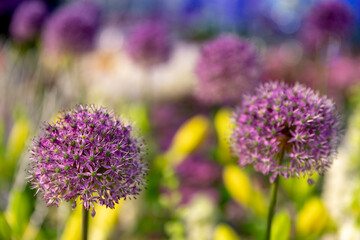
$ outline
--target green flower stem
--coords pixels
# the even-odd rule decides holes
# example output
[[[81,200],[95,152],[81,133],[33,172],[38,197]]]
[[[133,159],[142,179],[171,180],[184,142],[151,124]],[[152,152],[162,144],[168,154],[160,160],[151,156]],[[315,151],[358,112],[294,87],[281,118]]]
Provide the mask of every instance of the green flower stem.
[[[275,182],[273,183],[271,199],[269,209],[267,222],[267,226],[266,231],[265,240],[270,240],[271,236],[271,229],[272,221],[275,211],[276,205],[277,195],[279,184],[279,180],[280,176],[277,176]],[[279,164],[281,164],[283,160],[284,156],[285,150],[283,147],[279,155]]]
[[[89,211],[85,209],[84,205],[82,211],[82,238],[80,239],[85,240],[89,239],[88,238],[88,224],[89,220],[88,219]]]

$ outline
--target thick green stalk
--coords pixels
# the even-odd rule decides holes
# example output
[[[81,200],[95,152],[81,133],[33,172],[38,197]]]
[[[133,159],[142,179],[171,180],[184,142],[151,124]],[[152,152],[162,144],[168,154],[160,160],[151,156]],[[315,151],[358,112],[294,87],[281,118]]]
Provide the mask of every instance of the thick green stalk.
[[[84,205],[82,211],[82,238],[80,239],[85,240],[89,239],[88,238],[88,224],[89,220],[88,219],[89,211],[85,209]]]
[[[272,192],[269,209],[267,222],[267,226],[266,231],[265,240],[270,240],[271,236],[271,231],[272,221],[275,211],[276,205],[277,195],[279,184],[279,180],[280,176],[277,176],[274,183],[273,182]],[[283,147],[279,155],[279,164],[282,164],[284,156],[285,150]]]

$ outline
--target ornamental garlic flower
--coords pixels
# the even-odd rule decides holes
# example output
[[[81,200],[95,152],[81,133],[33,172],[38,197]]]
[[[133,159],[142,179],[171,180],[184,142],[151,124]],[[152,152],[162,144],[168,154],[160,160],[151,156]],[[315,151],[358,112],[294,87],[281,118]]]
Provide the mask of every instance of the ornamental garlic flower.
[[[146,21],[136,26],[130,33],[126,41],[126,48],[127,52],[132,60],[144,66],[150,66],[165,62],[169,59],[171,51],[172,44],[169,32],[164,23],[156,21]]]
[[[45,26],[43,36],[44,46],[46,50],[56,54],[60,54],[64,53],[69,54],[82,54],[92,49],[94,45],[97,32],[100,25],[101,12],[98,5],[89,1],[78,1],[64,6],[55,12],[49,19]]]
[[[308,174],[310,175],[315,171],[321,174],[329,168],[339,143],[341,123],[332,101],[299,84],[292,86],[282,83],[270,82],[260,86],[254,95],[244,97],[242,104],[237,110],[234,115],[235,128],[232,137],[232,149],[239,159],[239,163],[242,167],[253,163],[255,170],[267,175],[271,174],[270,181],[274,182],[279,174],[285,178]]]
[[[350,7],[346,5],[346,3],[342,1],[329,0],[327,1],[321,1],[315,4],[309,14],[305,19],[304,26],[302,31],[302,35],[304,42],[310,46],[315,46],[333,38],[337,39],[347,36],[350,32],[353,26],[355,18],[353,13]]]
[[[342,56],[343,57],[338,57],[332,60],[329,64],[329,83],[330,87],[334,88],[337,92],[344,91],[349,88],[359,83],[360,79],[360,60],[352,57],[348,57]]]
[[[136,137],[131,136],[132,126],[115,117],[113,113],[99,107],[80,105],[69,111],[64,111],[55,124],[45,123],[41,134],[34,141],[31,151],[31,165],[29,182],[37,192],[41,192],[48,205],[58,205],[61,200],[73,201],[73,209],[77,206],[76,197],[80,199],[87,210],[93,208],[91,215],[95,216],[94,203],[98,203],[114,209],[114,204],[119,202],[120,198],[136,198],[145,182],[146,166],[142,158],[142,145]]]
[[[200,188],[210,186],[217,182],[221,177],[221,170],[220,166],[206,157],[200,154],[195,154],[190,156],[181,162],[176,168],[176,172],[180,179],[182,184],[188,185],[195,186]]]
[[[223,35],[205,44],[202,50],[196,66],[196,73],[198,77],[198,84],[196,92],[197,97],[204,102],[215,104],[232,103],[236,102],[241,99],[241,93],[252,89],[259,83],[261,73],[259,59],[255,47],[249,42],[231,35]]]
[[[179,190],[182,196],[181,204],[186,204],[190,202],[196,195],[201,194],[205,195],[209,197],[215,202],[218,202],[219,198],[220,198],[219,193],[216,188],[216,183],[220,181],[221,177],[221,170],[220,166],[206,157],[201,154],[195,154],[188,157],[184,160],[177,166],[175,170],[180,182]]]
[[[25,42],[29,41],[34,40],[41,31],[42,26],[45,19],[48,13],[48,9],[45,3],[39,0],[33,0],[29,1],[25,1],[18,6],[15,11],[11,21],[10,27],[10,31],[12,36],[16,41],[21,42]]]

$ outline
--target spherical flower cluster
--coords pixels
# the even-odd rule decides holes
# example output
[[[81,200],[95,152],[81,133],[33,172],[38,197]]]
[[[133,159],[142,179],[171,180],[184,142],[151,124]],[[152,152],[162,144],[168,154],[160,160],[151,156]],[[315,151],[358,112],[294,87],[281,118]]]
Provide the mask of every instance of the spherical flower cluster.
[[[191,201],[191,200],[196,194],[201,193],[210,196],[216,203],[219,198],[219,194],[215,186],[215,185],[221,178],[221,169],[219,165],[204,156],[197,154],[190,156],[178,165],[176,169],[177,176],[179,177],[180,183],[180,191],[182,195],[182,203],[186,204]]]
[[[156,21],[146,21],[136,26],[130,33],[127,39],[126,44],[126,48],[127,52],[132,60],[146,67],[162,63],[168,60],[171,52],[172,44],[169,32],[164,23]]]
[[[236,102],[241,99],[242,92],[250,90],[256,86],[259,82],[261,73],[259,59],[255,48],[250,42],[243,40],[231,35],[223,35],[207,43],[203,48],[199,59],[196,66],[196,73],[199,80],[196,93],[197,97],[204,102],[215,104],[230,104]]]
[[[73,209],[77,206],[76,197],[80,199],[87,210],[93,207],[91,214],[95,216],[94,203],[98,203],[114,209],[114,204],[119,202],[120,198],[136,198],[145,182],[146,166],[142,159],[142,145],[137,138],[131,136],[132,126],[115,117],[113,113],[99,107],[80,105],[69,111],[65,111],[55,124],[46,123],[41,134],[34,141],[31,151],[31,165],[29,182],[38,192],[42,192],[44,201],[47,201],[47,205],[58,205],[61,200],[67,201],[74,200]]]
[[[180,100],[173,101],[159,102],[153,105],[150,111],[149,115],[152,126],[154,130],[154,139],[158,142],[159,146],[162,151],[166,151],[171,146],[173,137],[182,124],[186,122],[190,118],[197,114],[206,114],[209,110],[209,109],[200,104],[197,100],[192,97],[188,97]],[[166,119],[166,121],[163,120]]]
[[[0,15],[1,17],[6,16],[13,12],[13,10],[24,0],[4,0],[0,1]]]
[[[47,5],[43,2],[38,0],[32,0],[30,1],[26,1],[19,5],[16,9],[13,15],[10,26],[10,31],[12,36],[16,41],[21,42],[25,42],[30,41],[35,39],[40,32],[44,21],[48,13]]]
[[[61,8],[51,16],[47,23],[46,23],[43,36],[44,48],[52,53],[59,54],[65,53],[68,54],[81,54],[87,52],[93,48],[97,31],[100,25],[100,16],[101,14],[98,5],[88,1],[76,1],[78,2],[71,3]]]
[[[221,175],[221,170],[219,165],[207,158],[201,155],[197,154],[190,156],[182,162],[177,166],[176,171],[182,183],[186,183],[187,185],[198,186],[198,187],[209,186],[213,184],[220,179]]]
[[[321,174],[330,166],[340,139],[341,123],[332,101],[325,97],[320,96],[312,90],[299,84],[292,86],[281,83],[269,82],[260,86],[254,95],[244,97],[242,104],[237,110],[234,115],[235,128],[232,137],[232,149],[239,159],[239,163],[242,167],[253,163],[255,170],[267,175],[271,174],[270,181],[274,182],[277,177],[282,174],[285,178],[308,174],[310,175],[315,171]]]
[[[330,87],[332,87],[337,91],[341,90],[344,91],[350,87],[354,85],[359,83],[360,79],[360,63],[358,59],[350,57],[339,57],[332,60],[329,65],[329,83]]]
[[[328,1],[321,1],[317,3],[309,13],[309,14],[305,20],[303,31],[303,37],[305,41],[309,44],[313,44],[313,45],[321,43],[331,38],[342,38],[346,36],[350,31],[353,26],[354,20],[353,14],[351,10],[345,3],[341,1],[330,0]]]

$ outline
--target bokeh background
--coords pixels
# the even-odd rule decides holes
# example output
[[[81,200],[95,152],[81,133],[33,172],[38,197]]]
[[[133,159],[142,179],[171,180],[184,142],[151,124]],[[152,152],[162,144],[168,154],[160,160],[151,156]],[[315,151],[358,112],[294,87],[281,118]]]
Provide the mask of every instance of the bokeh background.
[[[115,239],[142,240],[172,239],[217,240],[262,239],[265,231],[270,188],[268,177],[255,172],[251,167],[240,168],[229,150],[232,110],[242,101],[222,103],[202,100],[219,96],[199,86],[199,78],[196,69],[204,44],[224,34],[236,35],[254,44],[259,63],[256,72],[262,82],[269,81],[299,82],[333,98],[344,121],[344,136],[332,168],[323,176],[312,176],[315,183],[310,186],[304,177],[281,180],[277,211],[272,228],[272,240],[296,239],[360,240],[360,20],[360,0],[354,0],[157,0],[100,0],[96,1],[24,0],[1,0],[0,5],[0,239],[58,239],[71,240],[80,238],[81,207],[72,212],[70,204],[64,202],[58,207],[48,207],[26,182],[29,155],[28,150],[43,121],[53,121],[61,110],[80,104],[98,104],[110,109],[134,122],[138,132],[146,141],[149,170],[147,187],[137,199],[123,201],[113,210],[98,206],[96,217],[90,221],[89,239]]]

